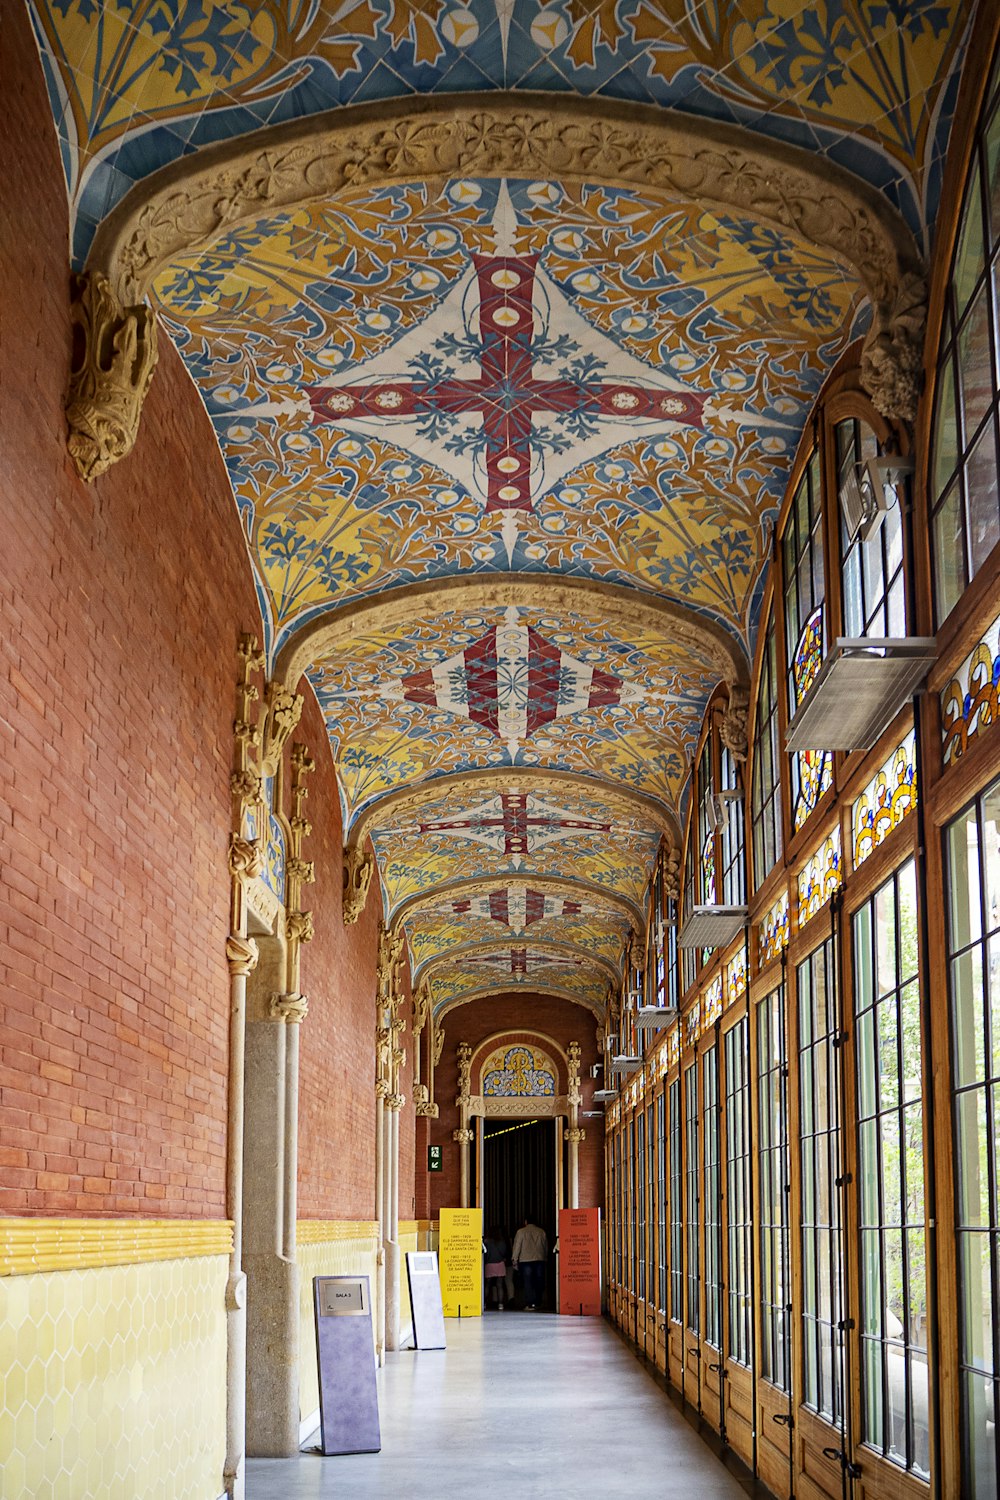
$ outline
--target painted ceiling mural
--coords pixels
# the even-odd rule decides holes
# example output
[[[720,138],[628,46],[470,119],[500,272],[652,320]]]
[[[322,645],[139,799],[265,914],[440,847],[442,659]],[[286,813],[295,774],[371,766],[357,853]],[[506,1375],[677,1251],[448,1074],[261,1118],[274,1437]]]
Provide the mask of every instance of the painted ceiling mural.
[[[535,767],[579,772],[583,777],[641,791],[671,809],[677,809],[690,751],[698,735],[705,700],[719,675],[710,662],[639,625],[630,625],[629,638],[601,622],[596,609],[555,612],[512,605],[504,609],[457,612],[415,619],[403,630],[358,634],[329,661],[319,661],[309,674],[329,727],[342,792],[347,835],[367,807],[388,793],[446,774],[490,767]]]
[[[325,716],[341,789],[345,840],[374,848],[386,921],[404,921],[413,964],[440,1011],[480,992],[551,990],[600,1012],[641,913],[662,837],[680,823],[703,708],[722,675],[750,661],[771,527],[818,390],[840,356],[869,326],[871,310],[850,265],[798,234],[682,196],[592,182],[479,178],[350,188],[315,204],[241,224],[162,269],[151,295],[213,422],[253,561],[270,668],[315,640],[307,671]],[[134,186],[207,146],[354,105],[496,90],[612,98],[736,125],[831,161],[883,193],[927,251],[973,0],[154,0],[30,0],[68,186],[73,265],[81,267],[99,226]]]
[[[530,778],[515,780],[490,795],[475,790],[465,799],[455,789],[412,810],[404,805],[381,820],[372,835],[385,895],[387,920],[393,919],[401,905],[418,895],[465,880],[546,875],[619,895],[639,911],[660,842],[660,830],[649,826],[649,814],[631,813],[621,800],[585,787],[535,791]]]
[[[934,220],[943,138],[950,122],[970,0],[755,0],[506,0],[125,0],[33,0],[30,7],[44,62],[70,191],[75,256],[82,262],[97,224],[137,181],[201,146],[339,107],[417,94],[516,89],[605,97],[677,108],[694,115],[732,121],[771,137],[822,152],[884,191],[918,235]]]
[[[407,919],[407,933],[414,964],[414,980],[418,980],[427,964],[444,953],[457,953],[462,948],[515,940],[570,945],[619,967],[630,924],[622,909],[580,891],[555,892],[533,886],[529,882],[507,881],[484,891],[444,894],[430,905],[423,905]]]
[[[416,186],[367,191],[238,230],[162,274],[154,290],[165,319],[213,418],[256,562],[272,651],[331,606],[421,579],[502,571],[594,578],[674,597],[745,641],[765,540],[806,415],[824,376],[869,316],[853,277],[837,261],[794,237],[684,203],[619,189],[532,182],[455,181],[438,190]]]

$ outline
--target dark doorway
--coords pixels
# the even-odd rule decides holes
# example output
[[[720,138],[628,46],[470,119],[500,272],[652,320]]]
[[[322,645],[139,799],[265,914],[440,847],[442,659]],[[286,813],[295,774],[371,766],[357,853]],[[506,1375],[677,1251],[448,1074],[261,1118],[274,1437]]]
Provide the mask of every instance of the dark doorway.
[[[553,1270],[554,1260],[551,1253],[556,1232],[555,1177],[555,1125],[551,1119],[532,1121],[489,1119],[483,1121],[483,1198],[485,1227],[499,1226],[511,1247],[515,1235],[527,1215],[532,1216],[548,1235],[550,1251],[546,1281],[545,1305],[554,1306]],[[518,1294],[515,1301],[519,1305],[522,1299]]]

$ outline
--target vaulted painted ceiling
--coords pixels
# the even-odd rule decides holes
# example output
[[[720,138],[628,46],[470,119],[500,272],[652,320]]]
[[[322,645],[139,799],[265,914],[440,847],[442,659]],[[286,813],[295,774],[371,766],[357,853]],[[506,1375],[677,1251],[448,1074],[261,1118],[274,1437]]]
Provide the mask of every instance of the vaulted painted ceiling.
[[[872,326],[880,250],[863,263],[847,230],[818,235],[807,210],[763,208],[735,176],[726,200],[641,171],[614,181],[599,150],[546,171],[514,144],[496,171],[344,170],[337,189],[287,190],[288,156],[267,154],[295,123],[377,118],[353,108],[384,101],[406,143],[408,99],[516,93],[543,119],[545,97],[658,106],[695,141],[721,123],[800,152],[765,179],[778,200],[803,163],[884,202],[888,237],[926,253],[969,9],[962,0],[892,5],[865,0],[469,0],[350,0],[292,3],[39,0],[32,7],[65,163],[75,264],[111,241],[109,224],[164,225],[164,193],[206,162],[252,153],[252,190],[230,214],[215,195],[210,229],[183,236],[183,205],[144,288],[186,364],[214,425],[255,567],[270,666],[293,682],[306,670],[326,717],[343,800],[345,843],[375,849],[387,920],[404,922],[414,970],[440,1011],[477,995],[522,989],[565,994],[599,1013],[619,979],[629,930],[638,930],[660,839],[678,840],[691,752],[714,685],[746,680],[770,531],[814,397],[840,355]],[[461,127],[496,134],[505,126],[480,114]],[[630,118],[607,105],[608,131]],[[424,159],[403,144],[393,162]]]

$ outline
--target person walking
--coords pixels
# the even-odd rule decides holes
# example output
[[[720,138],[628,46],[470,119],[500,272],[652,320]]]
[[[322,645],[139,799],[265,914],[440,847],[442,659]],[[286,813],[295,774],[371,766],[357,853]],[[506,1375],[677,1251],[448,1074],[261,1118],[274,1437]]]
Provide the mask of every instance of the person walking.
[[[485,1250],[485,1271],[487,1304],[493,1303],[499,1310],[503,1310],[506,1285],[506,1267],[507,1243],[502,1230],[497,1225],[489,1228],[484,1240]]]
[[[534,1310],[539,1306],[544,1295],[546,1263],[548,1254],[548,1240],[545,1231],[534,1222],[531,1216],[526,1216],[522,1227],[518,1230],[514,1240],[512,1255],[514,1267],[522,1269],[525,1304],[526,1310]]]

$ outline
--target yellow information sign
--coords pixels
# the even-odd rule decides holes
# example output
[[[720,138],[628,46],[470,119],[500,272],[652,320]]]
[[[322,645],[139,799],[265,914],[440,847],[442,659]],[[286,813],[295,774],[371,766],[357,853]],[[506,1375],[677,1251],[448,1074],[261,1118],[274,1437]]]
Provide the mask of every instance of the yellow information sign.
[[[446,1317],[482,1316],[483,1234],[483,1209],[441,1208],[440,1215],[439,1260],[443,1310]]]

